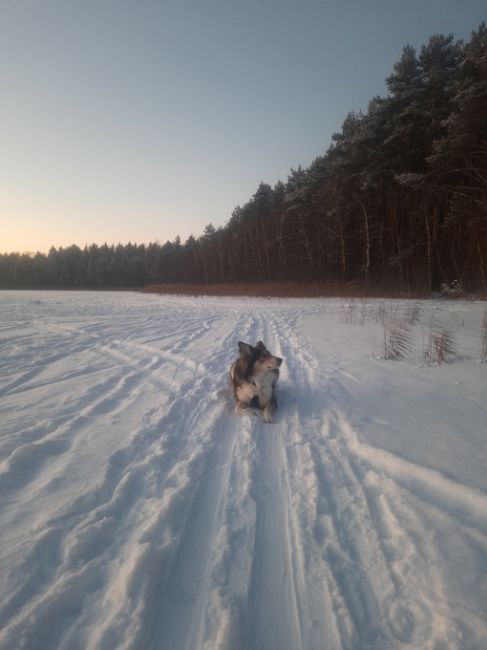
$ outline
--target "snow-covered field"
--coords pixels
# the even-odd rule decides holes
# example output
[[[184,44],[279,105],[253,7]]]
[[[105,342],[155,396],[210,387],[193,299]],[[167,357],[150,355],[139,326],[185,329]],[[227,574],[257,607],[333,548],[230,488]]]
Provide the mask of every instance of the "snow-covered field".
[[[347,305],[338,300],[285,300],[167,297],[129,293],[0,292],[0,648],[130,650],[302,650],[426,648],[485,649],[487,640],[487,364],[481,364],[483,303],[374,301]],[[253,343],[260,338],[284,360],[278,391],[279,407],[274,424],[266,425],[255,414],[235,415],[226,376],[240,339]],[[384,321],[392,317],[411,323],[407,359],[396,361],[383,359]],[[425,358],[433,315],[453,332],[456,355],[444,365]]]

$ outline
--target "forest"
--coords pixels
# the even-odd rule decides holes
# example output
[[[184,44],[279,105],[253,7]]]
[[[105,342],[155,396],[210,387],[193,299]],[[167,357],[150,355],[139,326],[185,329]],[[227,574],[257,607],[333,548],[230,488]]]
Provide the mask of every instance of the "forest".
[[[435,35],[418,51],[407,44],[386,81],[388,95],[371,99],[366,112],[349,112],[327,151],[306,168],[291,169],[288,178],[272,187],[262,181],[246,205],[236,207],[225,225],[216,229],[210,222],[199,237],[160,243],[53,248],[46,254],[7,253],[0,256],[0,288],[45,287],[139,287],[154,283],[320,282],[401,291],[431,292],[456,280],[470,292],[487,293],[487,27],[483,22],[467,42],[456,40],[453,35]]]

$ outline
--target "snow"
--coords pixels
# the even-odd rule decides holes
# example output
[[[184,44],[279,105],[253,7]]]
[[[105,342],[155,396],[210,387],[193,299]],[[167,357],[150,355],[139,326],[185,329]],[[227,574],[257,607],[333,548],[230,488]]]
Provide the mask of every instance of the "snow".
[[[479,649],[487,647],[487,398],[487,364],[481,364],[483,303],[313,300],[167,297],[124,292],[0,292],[0,648],[71,649],[209,650],[419,649]],[[255,343],[259,339],[284,360],[278,390],[279,407],[273,424],[264,424],[256,414],[235,415],[227,377],[239,340]],[[411,345],[406,359],[392,362],[383,358],[383,315],[410,320]],[[424,356],[432,318],[451,328],[457,348],[449,363],[439,364]]]

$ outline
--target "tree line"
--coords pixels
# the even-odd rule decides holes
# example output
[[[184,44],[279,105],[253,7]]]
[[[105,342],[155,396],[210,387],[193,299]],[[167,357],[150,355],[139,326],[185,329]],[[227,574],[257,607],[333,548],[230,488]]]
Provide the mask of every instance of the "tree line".
[[[407,44],[386,81],[388,95],[371,99],[366,112],[350,112],[328,150],[308,167],[292,169],[286,182],[279,182],[273,187],[263,182],[245,205],[236,207],[226,225],[216,229],[210,222],[200,236],[163,244],[103,246],[52,248],[47,255],[4,254],[0,256],[0,286],[126,287],[157,283],[191,282],[196,283],[294,281],[320,281],[396,290],[430,291],[456,279],[468,290],[487,292],[487,27],[483,22],[467,42],[455,40],[453,35],[434,35],[418,52]]]

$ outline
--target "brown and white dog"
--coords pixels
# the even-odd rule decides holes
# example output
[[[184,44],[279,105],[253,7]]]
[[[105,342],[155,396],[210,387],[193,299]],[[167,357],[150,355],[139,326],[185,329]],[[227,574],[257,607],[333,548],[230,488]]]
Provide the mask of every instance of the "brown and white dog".
[[[230,375],[236,402],[236,413],[250,406],[260,408],[263,412],[264,422],[270,423],[277,404],[275,397],[275,389],[279,376],[279,368],[282,362],[281,358],[272,355],[267,349],[262,341],[258,341],[253,348],[249,343],[238,342],[240,357],[231,365]]]

